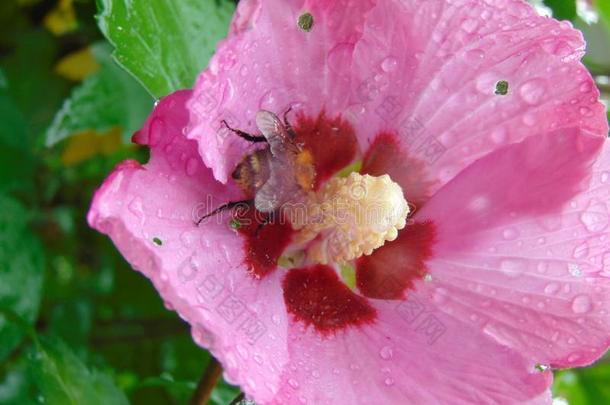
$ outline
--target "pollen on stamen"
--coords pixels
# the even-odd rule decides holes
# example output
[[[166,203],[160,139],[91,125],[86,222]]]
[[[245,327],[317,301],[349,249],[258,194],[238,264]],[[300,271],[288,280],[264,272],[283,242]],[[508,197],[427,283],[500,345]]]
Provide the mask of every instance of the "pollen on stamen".
[[[345,178],[337,177],[330,180],[317,192],[312,194],[302,208],[303,212],[291,212],[290,217],[294,229],[298,231],[297,240],[303,243],[309,242],[307,256],[310,261],[323,264],[334,263],[344,263],[364,255],[369,255],[386,242],[396,239],[399,230],[405,227],[409,208],[400,186],[387,175],[377,176],[364,175],[354,172]]]

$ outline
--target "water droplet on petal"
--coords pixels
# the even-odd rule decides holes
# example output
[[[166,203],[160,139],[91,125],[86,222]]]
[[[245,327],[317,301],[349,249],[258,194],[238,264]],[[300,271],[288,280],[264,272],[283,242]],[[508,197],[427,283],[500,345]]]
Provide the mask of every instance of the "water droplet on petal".
[[[148,142],[150,146],[154,146],[158,145],[162,138],[165,132],[165,122],[159,118],[154,118],[150,125]]]
[[[536,78],[528,81],[521,85],[519,89],[519,93],[523,101],[531,105],[536,105],[540,103],[546,93],[546,82],[542,79]]]
[[[610,221],[606,204],[600,202],[596,202],[592,201],[585,211],[581,214],[580,219],[588,231],[592,232],[599,232],[605,229]]]
[[[383,61],[382,60],[381,67],[384,72],[390,72],[394,71],[397,67],[398,63],[397,59],[391,56],[387,56]]]
[[[549,283],[545,288],[544,290],[545,294],[552,295],[558,292],[560,288],[560,285],[556,283]]]
[[[473,49],[475,50],[470,50],[466,53],[466,57],[470,62],[477,63],[483,60],[485,56],[485,52],[479,49]]]
[[[572,304],[572,308],[573,312],[579,314],[583,314],[589,312],[591,309],[591,300],[589,296],[585,295],[578,295],[573,299]]]
[[[188,176],[192,176],[196,173],[198,166],[198,161],[194,158],[189,158],[186,163],[185,168],[186,173]]]
[[[354,44],[350,43],[340,43],[332,49],[329,52],[327,57],[330,70],[337,74],[344,75],[351,63]]]
[[[381,358],[385,360],[388,360],[392,358],[393,356],[393,349],[389,346],[384,346],[380,351],[379,353]]]
[[[592,89],[592,85],[590,81],[584,81],[580,86],[579,90],[583,93],[589,93]]]
[[[585,241],[574,248],[573,255],[574,259],[581,259],[586,258],[589,254],[589,246],[588,242]]]
[[[533,113],[529,112],[525,114],[522,119],[524,124],[528,126],[533,126],[536,124],[537,120],[536,115]]]
[[[143,208],[142,199],[139,197],[134,197],[132,201],[129,203],[128,207],[129,211],[133,213],[136,217],[141,218],[145,217],[144,216],[144,212]]]
[[[507,259],[501,261],[500,265],[500,269],[502,273],[510,277],[517,277],[521,275],[525,271],[527,267],[527,261],[520,259]]]
[[[504,239],[508,240],[512,240],[516,239],[519,235],[519,232],[514,228],[508,228],[503,231],[503,235]]]
[[[569,355],[567,359],[570,363],[577,361],[580,357],[580,355],[576,353]]]
[[[444,288],[437,288],[434,292],[433,299],[436,303],[441,304],[445,303],[447,300],[448,295],[448,291]]]
[[[384,380],[384,384],[387,386],[392,386],[394,383],[394,379],[390,378],[392,377],[388,377]]]
[[[505,142],[507,138],[507,131],[505,128],[501,127],[497,127],[492,131],[491,136],[493,142],[497,144],[501,144]]]

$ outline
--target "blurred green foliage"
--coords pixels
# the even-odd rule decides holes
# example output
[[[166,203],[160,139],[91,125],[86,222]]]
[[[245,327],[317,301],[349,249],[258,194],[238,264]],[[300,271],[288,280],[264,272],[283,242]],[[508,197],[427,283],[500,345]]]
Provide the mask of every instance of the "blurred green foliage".
[[[0,366],[0,404],[109,404],[131,403],[138,404],[187,404],[210,359],[207,353],[192,342],[189,327],[172,312],[167,310],[151,284],[128,266],[108,239],[88,228],[85,217],[93,191],[118,162],[130,157],[146,162],[148,152],[127,142],[133,131],[139,128],[155,101],[140,83],[111,59],[112,46],[105,42],[94,17],[97,12],[95,1],[3,0],[0,4]],[[233,4],[210,1],[211,12],[200,6],[197,18],[204,19],[208,12],[218,20],[214,38],[208,34],[192,46],[207,44],[203,54],[197,55],[197,65],[174,82],[149,83],[157,96],[173,90],[173,85],[189,86],[200,67],[205,65],[215,43],[226,31]],[[237,389],[222,382],[212,395],[212,403],[225,404],[238,394]],[[65,73],[66,60],[77,54],[83,54],[73,60]],[[153,9],[153,1],[135,1]],[[96,63],[87,62],[87,48]],[[66,3],[73,12],[73,22],[65,8]],[[58,5],[65,6],[57,15]]]
[[[154,100],[178,88],[190,86],[211,55],[218,39],[225,35],[234,5],[226,1],[118,0],[46,0],[3,0],[0,4],[0,404],[94,404],[98,403],[177,404],[187,403],[210,360],[210,355],[193,343],[188,326],[164,306],[150,282],[130,269],[108,239],[87,228],[85,216],[93,191],[116,164],[127,157],[145,161],[148,152],[127,142],[132,132],[141,125]],[[610,363],[605,358],[591,368],[556,372],[555,394],[576,405],[610,403]],[[585,24],[577,18],[574,0],[544,0],[558,17]],[[227,404],[239,391],[222,382],[212,394],[212,404]],[[610,24],[610,2],[596,1],[601,8],[601,24]],[[596,62],[589,65],[598,75],[610,76],[610,65]],[[591,37],[590,42],[610,39]]]

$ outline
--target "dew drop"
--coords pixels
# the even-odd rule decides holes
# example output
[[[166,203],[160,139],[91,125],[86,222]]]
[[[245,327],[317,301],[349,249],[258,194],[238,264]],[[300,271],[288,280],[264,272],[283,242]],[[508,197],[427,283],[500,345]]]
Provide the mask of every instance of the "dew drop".
[[[569,363],[570,361],[571,363],[577,361],[579,358],[580,360],[580,355],[576,353],[569,355],[567,359]]]
[[[525,271],[527,267],[527,262],[523,260],[519,259],[507,259],[501,261],[500,265],[500,269],[502,273],[510,277],[517,277],[521,275]]]
[[[497,144],[501,144],[505,142],[507,138],[507,132],[505,128],[501,127],[498,127],[492,131],[491,136],[493,142]]]
[[[512,240],[516,239],[519,235],[519,233],[516,229],[512,228],[508,228],[503,231],[503,236],[505,240]]]
[[[391,377],[387,377],[384,381],[384,383],[386,386],[390,386],[394,385],[395,381]]]
[[[387,56],[381,63],[381,69],[385,72],[391,72],[397,69],[398,63],[397,59],[392,56]]]
[[[519,94],[524,102],[531,105],[536,105],[540,103],[546,93],[546,82],[542,79],[536,78],[528,81],[521,85],[519,89]]]
[[[141,218],[145,217],[144,216],[144,212],[143,208],[142,199],[139,197],[134,197],[132,201],[129,203],[128,207],[129,211],[133,213],[136,217]]]
[[[193,176],[196,172],[198,167],[198,163],[197,159],[193,158],[189,158],[186,163],[185,167],[185,171],[188,176]]]
[[[386,360],[390,360],[393,356],[393,349],[389,346],[385,346],[380,350],[379,354],[382,359]]]
[[[150,125],[148,142],[150,146],[155,146],[159,144],[165,132],[165,122],[159,118],[154,118]]]
[[[466,54],[466,58],[471,62],[475,63],[479,62],[483,60],[485,56],[485,52],[479,49],[475,49],[473,50],[469,50]]]
[[[434,292],[433,299],[436,303],[441,304],[445,303],[447,301],[448,295],[448,291],[444,288],[437,288]]]
[[[591,202],[585,211],[580,215],[580,219],[583,224],[588,231],[593,232],[598,232],[604,230],[608,225],[610,218],[608,217],[607,208],[605,204],[598,202]]]
[[[537,120],[536,115],[533,113],[529,112],[525,114],[522,119],[524,124],[528,126],[533,126],[536,124]]]
[[[345,71],[344,67],[349,65],[351,63],[354,46],[354,44],[350,43],[340,43],[330,50],[327,57],[329,69],[335,73],[342,75],[345,75]]]
[[[558,292],[560,288],[560,285],[556,283],[549,283],[545,288],[544,290],[545,294],[552,295]]]
[[[573,312],[579,314],[583,314],[589,312],[591,309],[591,300],[589,296],[585,295],[578,295],[573,299],[572,304],[572,308]]]
[[[589,254],[589,246],[588,242],[583,242],[574,248],[573,253],[573,257],[576,259],[581,259],[586,258]]]
[[[593,115],[593,113],[591,109],[587,107],[581,107],[579,110],[580,114],[585,117],[589,117]]]
[[[587,81],[584,81],[580,86],[579,90],[583,93],[587,93],[591,92],[592,88],[592,86],[591,82]]]

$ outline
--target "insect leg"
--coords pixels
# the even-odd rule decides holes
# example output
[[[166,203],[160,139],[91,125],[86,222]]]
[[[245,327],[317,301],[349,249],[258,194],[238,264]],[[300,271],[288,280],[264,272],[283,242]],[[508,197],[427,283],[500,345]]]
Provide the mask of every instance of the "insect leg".
[[[258,237],[258,235],[262,230],[264,226],[270,223],[274,220],[275,215],[275,211],[271,212],[270,212],[263,221],[264,222],[259,223],[257,227],[255,232],[255,236]]]
[[[286,129],[289,134],[290,134],[291,138],[295,138],[296,134],[292,126],[288,120],[288,115],[292,110],[292,106],[289,106],[287,110],[283,113],[283,121]]]
[[[203,220],[209,217],[219,213],[225,210],[229,210],[237,206],[242,204],[246,204],[249,205],[253,203],[253,200],[241,200],[239,201],[234,201],[225,203],[221,205],[212,211],[205,215],[200,218],[196,223],[197,226],[199,226]]]
[[[266,142],[266,138],[263,136],[258,136],[252,135],[240,130],[230,127],[226,121],[227,120],[222,120],[221,122],[232,132],[244,139],[250,142]]]

